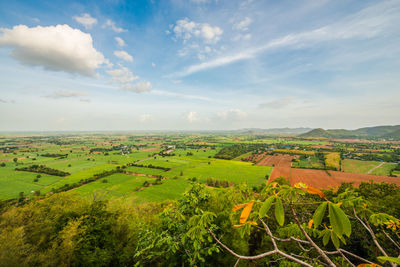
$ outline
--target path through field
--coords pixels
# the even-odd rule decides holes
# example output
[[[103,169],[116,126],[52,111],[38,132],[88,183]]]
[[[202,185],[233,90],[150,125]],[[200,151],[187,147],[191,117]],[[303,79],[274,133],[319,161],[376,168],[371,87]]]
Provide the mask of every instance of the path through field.
[[[367,172],[367,174],[370,174],[371,173],[376,169],[384,165],[385,162],[381,162],[380,164],[374,167]]]

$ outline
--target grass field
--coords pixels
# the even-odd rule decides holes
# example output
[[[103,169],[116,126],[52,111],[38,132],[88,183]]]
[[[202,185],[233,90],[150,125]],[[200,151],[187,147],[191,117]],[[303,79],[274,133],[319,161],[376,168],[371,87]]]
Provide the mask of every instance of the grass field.
[[[349,159],[346,159],[342,161],[342,165],[343,171],[348,172],[365,174],[370,173],[368,174],[378,175],[389,176],[392,170],[396,167],[397,163],[385,163],[377,161],[365,161]]]
[[[297,168],[323,168],[323,164],[319,159],[318,157],[311,155],[313,156],[307,156],[304,158],[302,157],[296,161],[292,163],[292,167]]]
[[[328,169],[339,170],[340,170],[340,161],[341,161],[340,157],[340,153],[336,152],[331,152],[333,153],[329,153],[325,154],[325,165]]]
[[[389,176],[391,172],[397,165],[396,163],[384,163],[383,165],[376,169],[371,172],[370,174],[379,175]]]

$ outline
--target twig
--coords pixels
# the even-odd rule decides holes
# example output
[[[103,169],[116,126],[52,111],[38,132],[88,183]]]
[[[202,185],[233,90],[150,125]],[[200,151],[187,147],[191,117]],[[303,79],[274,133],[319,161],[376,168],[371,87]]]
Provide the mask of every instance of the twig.
[[[396,243],[398,242],[396,242],[389,236],[389,234],[385,233],[387,232],[383,230],[383,232],[386,236],[397,248],[398,249],[400,250],[400,246]]]
[[[353,206],[353,211],[356,218],[362,225],[370,234],[373,240],[373,241],[377,247],[381,252],[384,256],[388,257],[388,255],[385,251],[381,246],[378,241],[375,234],[369,224],[368,221],[366,223],[358,216],[356,211],[354,207]],[[397,265],[393,263],[389,263],[393,266],[397,266]]]
[[[239,255],[229,248],[218,239],[210,229],[208,229],[209,232],[214,239],[219,244],[224,248],[230,253],[239,259],[252,260],[254,260],[266,257],[274,254],[278,254],[295,262],[308,267],[312,267],[312,265],[298,259],[283,252],[278,249],[275,241],[272,237],[271,239],[275,249],[255,256],[247,256]],[[272,235],[267,225],[266,231],[268,229],[269,233]]]
[[[301,225],[298,217],[293,207],[290,207],[293,215],[294,215],[295,220],[300,229],[306,238],[310,243],[322,257],[328,264],[329,266],[334,267],[336,266],[324,252],[321,248],[319,248],[306,232],[302,226]]]
[[[355,267],[355,265],[342,253],[339,249],[337,250],[342,257],[353,267]]]

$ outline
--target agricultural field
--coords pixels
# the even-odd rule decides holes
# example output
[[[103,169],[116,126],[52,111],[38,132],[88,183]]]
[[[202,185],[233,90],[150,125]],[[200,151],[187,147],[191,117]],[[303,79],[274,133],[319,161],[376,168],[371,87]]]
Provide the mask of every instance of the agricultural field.
[[[213,188],[233,186],[244,182],[251,186],[258,186],[279,177],[284,177],[290,181],[301,181],[317,187],[337,186],[342,182],[354,181],[357,185],[362,180],[386,181],[397,183],[396,177],[388,177],[398,175],[396,156],[398,149],[386,144],[355,143],[297,139],[293,137],[283,138],[262,138],[245,135],[193,134],[71,134],[48,135],[10,135],[0,138],[0,200],[6,200],[52,193],[65,192],[87,198],[122,199],[140,202],[172,200],[179,198],[192,183],[203,183]],[[380,160],[357,160],[348,157],[358,157],[375,158]],[[366,154],[358,151],[372,148],[380,152],[371,151]]]

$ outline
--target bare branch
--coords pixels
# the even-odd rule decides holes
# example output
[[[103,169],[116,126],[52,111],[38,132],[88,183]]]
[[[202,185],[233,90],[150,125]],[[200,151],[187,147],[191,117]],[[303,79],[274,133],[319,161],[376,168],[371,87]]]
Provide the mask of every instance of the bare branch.
[[[238,258],[234,266],[235,267],[237,267],[240,261],[240,258]]]
[[[389,234],[386,233],[386,231],[382,230],[386,237],[396,246],[399,251],[400,249],[400,247],[397,242],[396,242],[391,238]]]
[[[249,260],[254,260],[258,259],[271,255],[275,254],[278,252],[275,250],[270,251],[254,256],[247,256],[239,255],[229,248],[218,239],[210,229],[209,228],[209,232],[215,241],[230,253],[234,256],[240,259]]]
[[[342,253],[339,249],[337,250],[342,257],[353,267],[355,267],[355,265]]]
[[[373,241],[377,247],[381,252],[383,255],[388,257],[388,255],[384,249],[382,248],[377,239],[375,234],[369,224],[367,220],[367,222],[365,222],[358,216],[356,211],[354,207],[353,210],[353,211],[356,218],[362,225],[370,234],[373,240]],[[397,265],[393,263],[389,263],[393,266],[397,266]]]
[[[296,222],[302,232],[306,238],[310,243],[322,257],[328,264],[329,266],[334,267],[336,266],[324,252],[321,248],[319,248],[306,232],[302,226],[296,213],[292,206],[290,207],[292,212],[292,213],[294,216]]]
[[[311,267],[313,266],[303,261],[285,253],[279,250],[274,239],[272,237],[271,239],[275,249],[271,251],[254,256],[243,256],[236,253],[232,250],[230,249],[218,239],[210,229],[208,229],[208,230],[211,235],[217,242],[219,244],[224,248],[230,253],[239,259],[254,260],[262,258],[270,255],[277,254],[289,259],[304,266]],[[264,225],[265,229],[271,238],[272,234],[268,226],[261,220]]]

